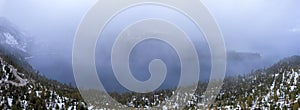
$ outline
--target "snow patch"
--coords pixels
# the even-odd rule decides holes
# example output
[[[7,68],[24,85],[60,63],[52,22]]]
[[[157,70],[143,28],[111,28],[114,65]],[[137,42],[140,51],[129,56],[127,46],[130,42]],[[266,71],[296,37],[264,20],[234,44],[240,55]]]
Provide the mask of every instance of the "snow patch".
[[[5,35],[6,41],[5,42],[10,45],[18,45],[18,43],[14,36],[9,33],[3,33],[4,37]]]

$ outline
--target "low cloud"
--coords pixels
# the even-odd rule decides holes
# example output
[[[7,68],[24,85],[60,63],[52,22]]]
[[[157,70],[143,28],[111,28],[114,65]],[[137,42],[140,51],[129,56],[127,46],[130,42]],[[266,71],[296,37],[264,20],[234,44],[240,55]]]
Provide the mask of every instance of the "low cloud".
[[[0,0],[0,16],[4,16],[2,14],[4,9],[5,8],[3,8],[6,0]]]
[[[289,28],[289,32],[300,32],[300,27],[295,27],[290,29]]]
[[[0,0],[0,17],[3,16],[4,10],[4,8],[6,0]]]

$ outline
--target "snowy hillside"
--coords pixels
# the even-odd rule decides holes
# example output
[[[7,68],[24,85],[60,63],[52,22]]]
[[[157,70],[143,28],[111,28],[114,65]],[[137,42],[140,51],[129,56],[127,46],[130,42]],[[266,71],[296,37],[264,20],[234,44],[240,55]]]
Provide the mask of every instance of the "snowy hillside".
[[[125,93],[121,94],[115,93],[111,93],[111,96],[120,102],[128,107],[142,108],[157,107],[163,109],[176,109],[180,108],[178,104],[179,100],[184,100],[186,106],[183,108],[190,109],[199,109],[204,106],[205,107],[213,109],[228,109],[226,110],[235,109],[265,109],[269,110],[280,109],[299,109],[300,101],[300,56],[292,56],[294,57],[287,58],[272,66],[268,68],[264,69],[260,69],[246,75],[233,76],[225,78],[223,87],[218,95],[214,104],[209,106],[202,103],[203,97],[202,93],[206,89],[207,83],[200,83],[196,92],[196,94],[174,94],[174,91],[170,90],[163,90],[152,93],[143,94],[131,93]],[[191,100],[187,100],[178,98],[171,103],[167,106],[162,106],[161,104],[175,95],[175,97],[180,96],[187,97],[191,96],[194,98]],[[108,105],[100,107],[98,108],[114,108]]]
[[[203,98],[202,94],[206,87],[207,83],[204,82],[200,83],[196,94],[174,94],[174,91],[170,90],[162,90],[151,93],[142,94],[130,93],[110,93],[110,95],[124,105],[123,107],[146,108],[153,107],[167,110],[168,109],[176,109],[180,108],[179,100],[184,100],[186,106],[183,108],[190,109],[199,109],[204,106],[213,109],[294,109],[298,109],[300,104],[300,56],[294,56],[283,60],[266,69],[260,69],[246,75],[233,76],[225,78],[223,87],[216,99],[215,104],[208,106],[202,103]],[[110,105],[110,103],[98,103],[97,100],[104,100],[108,97],[104,97],[100,94],[96,97],[90,97],[95,99],[93,107],[83,102],[77,90],[71,87],[52,80],[49,80],[35,73],[28,73],[20,68],[15,68],[14,63],[5,57],[0,57],[0,76],[0,109],[14,109],[18,108],[27,109],[89,109],[111,109],[116,108],[116,105]],[[192,101],[178,98],[167,106],[161,104],[170,99],[170,96],[193,97]]]
[[[71,87],[57,82],[52,80],[49,80],[41,76],[36,73],[29,73],[21,69],[16,68],[11,64],[7,62],[13,62],[6,57],[1,55],[0,58],[0,109],[3,110],[9,109],[13,110],[24,109],[34,109],[38,110],[47,109],[69,109],[67,110],[76,109],[85,109],[87,108],[85,103],[81,101],[80,97],[78,93],[75,89]]]

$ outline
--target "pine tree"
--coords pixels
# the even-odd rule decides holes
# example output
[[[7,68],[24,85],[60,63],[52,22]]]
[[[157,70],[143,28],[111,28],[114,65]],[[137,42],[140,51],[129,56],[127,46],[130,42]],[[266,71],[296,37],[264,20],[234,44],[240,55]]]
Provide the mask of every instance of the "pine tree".
[[[274,93],[274,101],[277,102],[278,102],[278,98],[277,93]]]
[[[299,104],[298,103],[294,103],[293,108],[293,110],[298,110],[299,106]]]
[[[248,107],[251,107],[252,105],[252,100],[251,96],[248,96],[247,99],[247,103]]]
[[[56,104],[55,109],[58,110],[59,110],[59,108],[58,104]]]
[[[246,105],[243,101],[242,104],[242,106],[241,106],[243,110],[246,110]]]

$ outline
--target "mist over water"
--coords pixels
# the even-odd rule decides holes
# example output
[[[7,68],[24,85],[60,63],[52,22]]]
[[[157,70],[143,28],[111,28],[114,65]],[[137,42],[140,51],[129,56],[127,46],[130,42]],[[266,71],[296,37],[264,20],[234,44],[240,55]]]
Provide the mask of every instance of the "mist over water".
[[[280,0],[275,0],[271,2],[260,2],[257,0],[251,0],[239,1],[229,0],[225,3],[215,3],[223,1],[217,0],[203,0],[204,4],[208,7],[212,14],[216,19],[224,36],[224,38],[228,52],[228,62],[226,75],[235,75],[248,73],[255,69],[260,68],[267,67],[275,63],[281,59],[287,57],[294,55],[300,55],[299,45],[300,39],[300,17],[298,5],[299,1],[294,0],[281,2]],[[73,40],[77,27],[80,23],[81,19],[89,8],[90,8],[96,0],[80,0],[76,1],[70,0],[43,0],[45,1],[29,0],[20,1],[14,0],[5,0],[0,2],[0,15],[6,18],[15,24],[21,29],[27,32],[34,40],[34,45],[29,52],[33,57],[28,60],[33,67],[38,70],[44,75],[50,78],[66,83],[70,82],[74,83],[74,79],[72,69],[72,52]],[[148,65],[150,59],[158,57],[165,59],[170,73],[168,77],[169,82],[177,81],[180,69],[179,62],[175,53],[169,45],[158,41],[149,41],[140,44],[132,54],[131,61],[131,68],[136,78],[142,80],[146,80],[149,76],[148,69],[144,70]],[[201,63],[201,79],[205,80],[209,78],[210,68],[210,57],[209,48],[203,37],[198,39],[193,39],[197,49]],[[96,53],[96,57],[100,59],[96,61],[98,71],[102,71],[100,77],[103,82],[109,85],[115,82],[110,70],[110,65],[100,61],[103,59],[109,59],[109,56],[101,56],[101,53]],[[183,19],[185,16],[170,12],[170,16],[176,23],[181,24],[186,27],[189,34],[197,36],[200,33],[194,28],[188,28],[194,25]],[[109,46],[106,41],[102,42],[98,51],[105,51]],[[158,17],[164,11],[156,11],[162,9],[153,9]],[[115,91],[120,88],[111,86],[110,91]],[[172,84],[166,82],[164,87],[172,86],[177,83]],[[129,18],[125,18],[118,23],[123,23]],[[135,13],[143,13],[143,11],[135,10]],[[139,14],[136,19],[142,17],[143,14]],[[113,33],[116,31],[111,31],[108,33]],[[112,85],[118,85],[117,82]]]

